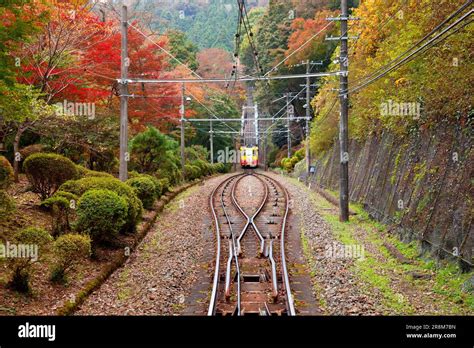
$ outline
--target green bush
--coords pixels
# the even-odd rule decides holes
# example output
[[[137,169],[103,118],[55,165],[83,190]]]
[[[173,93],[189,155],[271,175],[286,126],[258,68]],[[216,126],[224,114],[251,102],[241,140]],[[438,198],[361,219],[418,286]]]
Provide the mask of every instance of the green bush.
[[[161,185],[162,190],[162,194],[164,194],[170,191],[171,186],[170,182],[168,178],[161,178],[163,179],[158,179]]]
[[[153,183],[155,187],[155,195],[157,199],[161,197],[163,190],[162,184],[158,178],[152,175],[146,174],[141,174],[136,171],[132,171],[128,173],[128,178],[131,179],[140,177],[144,177],[148,178],[153,181]]]
[[[77,177],[78,173],[75,164],[67,158],[60,155],[54,154],[37,153],[30,156],[24,161],[23,168],[36,193],[40,195],[42,199],[48,198],[58,189],[60,185],[66,181]]]
[[[8,194],[5,190],[0,190],[0,217],[3,218],[15,210],[16,207],[15,202]]]
[[[109,174],[109,173],[91,170],[80,165],[76,165],[76,168],[78,172],[78,178],[91,177],[106,177],[113,178],[113,175]]]
[[[13,169],[10,163],[4,156],[0,156],[0,189],[4,189],[8,188],[13,181]]]
[[[155,184],[151,178],[144,176],[140,176],[126,180],[126,184],[132,187],[146,209],[152,209],[154,202],[156,198],[156,189]]]
[[[193,180],[199,178],[201,175],[201,170],[198,166],[187,164],[185,166],[186,179],[189,180]]]
[[[90,236],[78,234],[66,234],[57,238],[53,245],[55,259],[55,263],[52,269],[51,278],[52,282],[65,282],[67,273],[70,271],[83,260],[87,258],[91,255],[91,241]]]
[[[224,163],[217,162],[219,163],[213,163],[214,168],[217,173],[226,173],[227,171],[227,169]]]
[[[78,202],[77,209],[77,219],[75,227],[77,231],[88,233],[91,237],[95,245],[99,244],[105,241],[111,241],[120,231],[127,221],[127,211],[128,209],[126,200],[113,191],[105,189],[93,189],[84,193]]]
[[[51,223],[51,227],[52,235],[55,236],[70,230],[70,218],[72,211],[75,207],[75,202],[77,202],[77,196],[71,193],[66,192],[62,191],[57,191],[53,196],[41,202],[40,207],[48,209],[51,213],[52,220]]]
[[[110,190],[125,198],[128,206],[128,211],[127,222],[123,227],[123,231],[135,231],[136,226],[142,215],[142,204],[135,192],[131,187],[117,179],[105,177],[87,177],[77,180],[70,180],[61,185],[60,190],[72,193],[78,196],[82,196],[87,191],[93,189],[105,189]]]
[[[32,271],[31,266],[33,262],[38,261],[48,248],[53,239],[51,235],[44,229],[34,227],[30,227],[20,231],[13,235],[16,243],[36,247],[37,259],[33,259],[34,255],[28,255],[31,257],[18,257],[9,259],[9,267],[12,271],[12,275],[8,285],[11,288],[17,291],[26,293],[31,290],[29,282],[30,276]]]
[[[294,157],[298,158],[297,159],[297,163],[298,162],[304,159],[305,157],[305,149],[304,147],[300,149],[295,152]]]

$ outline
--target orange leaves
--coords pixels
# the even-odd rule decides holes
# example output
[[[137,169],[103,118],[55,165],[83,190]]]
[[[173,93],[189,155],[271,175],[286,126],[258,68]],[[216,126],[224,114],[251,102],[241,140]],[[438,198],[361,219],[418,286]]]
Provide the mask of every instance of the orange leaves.
[[[326,19],[327,17],[336,15],[331,11],[326,10],[317,12],[314,19],[309,19],[297,18],[292,21],[291,28],[293,31],[288,40],[288,49],[284,52],[287,57],[296,50],[317,33],[321,31],[328,23]],[[316,50],[316,46],[321,45],[325,39],[326,31],[323,31],[302,49],[285,62],[288,65],[294,64],[308,58]],[[330,30],[331,25],[328,29]]]

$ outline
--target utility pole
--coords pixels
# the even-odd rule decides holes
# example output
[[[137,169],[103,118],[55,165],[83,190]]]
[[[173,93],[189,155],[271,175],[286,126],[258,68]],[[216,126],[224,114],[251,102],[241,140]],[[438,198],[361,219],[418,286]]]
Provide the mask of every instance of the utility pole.
[[[180,145],[181,149],[181,166],[183,178],[185,178],[185,131],[184,127],[185,113],[185,85],[186,84],[182,83],[181,94],[181,99],[180,116],[181,114],[180,122],[181,140]]]
[[[310,79],[309,75],[306,78],[306,132],[306,149],[305,153],[306,161],[306,172],[309,173],[310,169],[310,162],[309,133],[309,127],[310,121],[309,123],[310,113]],[[306,66],[306,72],[308,75],[310,72],[310,61],[308,58]]]
[[[340,62],[340,70],[342,73],[340,76],[340,155],[340,220],[344,222],[349,220],[349,190],[348,167],[349,156],[348,151],[348,107],[349,103],[348,86],[348,0],[341,0],[341,37]]]
[[[263,140],[263,147],[264,145],[263,154],[264,159],[263,160],[263,168],[265,172],[267,169],[266,164],[267,166],[267,139],[266,134]]]
[[[286,96],[287,115],[287,127],[288,131],[287,136],[287,147],[288,145],[287,157],[290,158],[291,156],[291,145],[290,126],[290,120],[289,101],[289,93],[287,93]]]
[[[213,155],[214,151],[213,150],[213,123],[214,122],[210,121],[210,154],[211,164],[214,164],[214,160]]]
[[[129,158],[128,147],[128,81],[127,83],[129,61],[127,49],[128,39],[127,37],[128,21],[127,5],[123,3],[121,13],[121,72],[120,95],[120,154],[119,177],[120,181],[126,181],[128,177],[128,163]]]

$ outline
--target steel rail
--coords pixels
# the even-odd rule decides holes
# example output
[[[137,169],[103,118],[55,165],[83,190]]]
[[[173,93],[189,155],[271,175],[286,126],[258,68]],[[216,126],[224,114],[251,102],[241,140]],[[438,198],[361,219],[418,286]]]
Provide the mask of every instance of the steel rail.
[[[237,202],[235,196],[235,190],[237,185],[239,181],[246,176],[242,176],[242,177],[238,179],[233,187],[232,194],[232,200],[235,206],[247,220],[247,222],[237,239],[237,251],[239,255],[241,252],[241,240],[248,229],[249,226],[252,225],[257,235],[260,240],[260,254],[264,254],[265,240],[256,226],[254,222],[255,217],[259,214],[266,202],[268,197],[268,188],[264,183],[265,192],[264,197],[259,207],[255,213],[251,217],[247,215]],[[253,175],[252,173],[247,175]]]
[[[229,241],[229,245],[231,248],[230,257],[227,263],[226,275],[225,292],[225,297],[228,298],[230,297],[230,281],[232,262],[232,256],[234,256],[235,263],[236,267],[237,285],[237,315],[240,316],[241,314],[241,309],[240,272],[238,260],[236,253],[235,235],[232,228],[232,224],[225,207],[224,196],[227,186],[231,184],[234,181],[235,177],[227,182],[221,194],[221,202],[224,213],[229,227],[231,240]],[[238,178],[232,185],[232,189],[239,180]]]
[[[269,253],[269,255],[268,256],[271,264],[272,270],[272,275],[273,293],[273,297],[275,300],[278,296],[278,287],[277,282],[276,267],[276,263],[273,257],[273,240],[270,240]]]
[[[286,262],[285,251],[285,232],[287,219],[289,211],[289,195],[286,189],[277,181],[273,179],[266,175],[258,173],[260,174],[256,174],[267,178],[276,184],[285,194],[286,202],[285,213],[282,222],[281,234],[280,236],[281,242],[280,249],[281,259],[283,274],[283,281],[285,289],[287,301],[286,302],[288,313],[291,316],[295,316],[296,314],[293,297],[291,293],[291,290]]]
[[[211,295],[210,302],[207,315],[211,316],[215,314],[219,281],[220,259],[221,245],[220,241],[221,239],[219,223],[214,202],[215,192],[216,194],[217,190],[229,181],[242,174],[237,174],[223,181],[218,185],[214,189],[211,193],[209,200],[211,210],[214,220],[216,231],[216,255],[215,270],[213,279],[213,283]]]

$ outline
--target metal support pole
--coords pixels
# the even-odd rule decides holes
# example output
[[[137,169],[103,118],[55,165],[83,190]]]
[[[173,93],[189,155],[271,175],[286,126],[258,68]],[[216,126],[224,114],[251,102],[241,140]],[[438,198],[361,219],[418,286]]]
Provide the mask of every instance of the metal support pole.
[[[263,164],[264,164],[263,168],[265,172],[267,169],[267,138],[265,135],[263,143],[264,149],[263,148],[264,152],[263,150],[264,155],[263,158],[264,156],[264,160]]]
[[[214,160],[213,155],[214,154],[213,147],[213,123],[211,120],[210,125],[210,156],[211,164],[214,164]]]
[[[309,134],[310,136],[309,128],[310,122],[309,124],[310,112],[310,79],[309,75],[307,75],[306,80],[306,115],[307,119],[306,120],[306,149],[305,153],[306,161],[306,172],[309,173],[310,169],[310,154],[309,141],[310,141]],[[306,73],[309,74],[310,72],[310,61],[309,59],[307,60]]]
[[[119,176],[120,181],[126,181],[128,177],[128,163],[129,158],[128,147],[128,81],[127,83],[129,61],[127,48],[128,40],[127,36],[128,20],[127,6],[123,4],[121,12],[121,64],[120,105],[120,153]]]
[[[290,128],[290,124],[289,105],[289,95],[287,92],[286,97],[287,116],[287,126],[288,130],[287,139],[287,147],[288,145],[287,157],[290,158],[291,156],[291,143]]]
[[[181,142],[180,140],[181,160],[181,166],[183,178],[187,177],[186,176],[185,169],[185,130],[184,126],[185,110],[185,85],[183,82],[181,90],[181,99],[180,116],[181,114],[180,122]]]
[[[343,73],[340,76],[340,151],[340,221],[349,221],[349,190],[348,167],[349,156],[348,151],[348,114],[349,96],[347,92],[348,90],[348,78],[347,74],[348,68],[348,41],[347,36],[348,20],[348,4],[347,0],[341,0],[341,17],[346,19],[341,19],[341,37],[340,64],[340,68]]]

